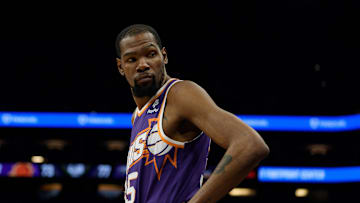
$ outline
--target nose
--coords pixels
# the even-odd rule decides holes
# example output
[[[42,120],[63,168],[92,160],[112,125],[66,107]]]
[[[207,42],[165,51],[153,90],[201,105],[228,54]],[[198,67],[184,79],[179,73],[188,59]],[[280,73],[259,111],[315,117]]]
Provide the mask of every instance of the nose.
[[[139,62],[137,68],[136,67],[137,72],[144,72],[150,69],[150,67],[146,60],[147,59],[142,58],[138,60],[140,61]]]

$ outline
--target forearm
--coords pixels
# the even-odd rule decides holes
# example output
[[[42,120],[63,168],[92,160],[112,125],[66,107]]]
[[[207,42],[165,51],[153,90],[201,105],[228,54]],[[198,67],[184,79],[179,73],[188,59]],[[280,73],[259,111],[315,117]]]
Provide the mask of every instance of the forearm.
[[[223,157],[210,177],[206,182],[189,202],[192,203],[206,203],[215,202],[220,199],[228,193],[230,189],[238,185],[248,174],[267,154],[266,152],[262,153],[261,150],[256,150],[258,151],[252,149],[253,146],[246,146],[239,150],[239,146],[234,144],[228,148]]]

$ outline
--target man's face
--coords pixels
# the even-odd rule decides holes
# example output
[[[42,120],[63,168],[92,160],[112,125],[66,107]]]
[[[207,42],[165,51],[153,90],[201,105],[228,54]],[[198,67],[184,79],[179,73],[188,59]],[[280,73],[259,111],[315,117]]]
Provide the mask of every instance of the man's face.
[[[120,73],[125,76],[135,96],[139,97],[150,96],[154,95],[160,87],[165,75],[164,76],[165,70],[164,69],[167,62],[167,57],[165,47],[161,51],[157,44],[155,39],[153,35],[149,32],[145,32],[132,36],[125,37],[120,43],[121,59],[117,59],[117,62]]]

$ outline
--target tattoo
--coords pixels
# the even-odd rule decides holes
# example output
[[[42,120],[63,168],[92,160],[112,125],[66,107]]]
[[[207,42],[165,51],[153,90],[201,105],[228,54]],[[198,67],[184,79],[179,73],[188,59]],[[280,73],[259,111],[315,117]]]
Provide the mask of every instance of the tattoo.
[[[227,166],[232,160],[232,156],[225,154],[223,158],[218,165],[214,171],[215,174],[219,174],[224,172],[225,170],[225,166]]]

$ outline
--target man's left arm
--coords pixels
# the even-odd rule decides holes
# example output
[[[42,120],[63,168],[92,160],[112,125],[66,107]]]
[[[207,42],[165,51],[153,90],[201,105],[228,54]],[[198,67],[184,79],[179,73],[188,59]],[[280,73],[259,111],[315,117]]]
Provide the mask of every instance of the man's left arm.
[[[269,149],[261,137],[256,131],[232,114],[218,107],[204,90],[196,84],[190,81],[183,81],[173,87],[169,94],[169,98],[173,104],[177,105],[177,112],[179,116],[193,123],[207,135],[217,144],[226,149],[225,154],[210,177],[189,202],[194,203],[215,202],[224,196],[234,187],[238,185],[258,163],[268,155]]]

